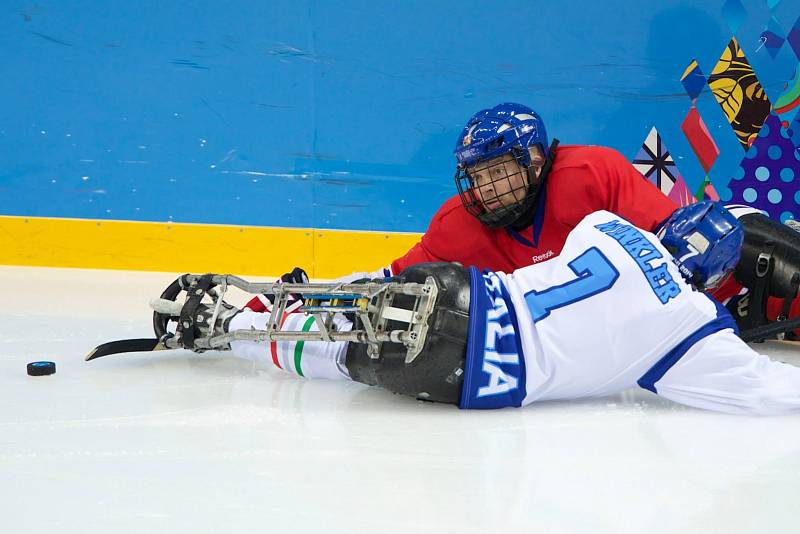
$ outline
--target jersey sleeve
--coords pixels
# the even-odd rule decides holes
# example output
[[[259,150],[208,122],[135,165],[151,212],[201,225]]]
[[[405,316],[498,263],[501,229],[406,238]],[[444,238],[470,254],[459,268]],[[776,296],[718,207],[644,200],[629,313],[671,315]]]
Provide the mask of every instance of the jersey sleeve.
[[[679,403],[699,408],[738,414],[770,415],[795,413],[800,411],[800,368],[773,360],[753,350],[734,334],[732,330],[724,330],[700,341],[669,370],[655,386],[659,395]]]
[[[422,237],[420,241],[413,246],[406,254],[392,262],[390,266],[392,274],[398,274],[406,268],[419,263],[432,262],[436,262],[447,261],[444,259],[436,256],[429,248],[428,243],[431,239],[427,232]]]
[[[548,194],[554,193],[557,197],[564,223],[570,227],[574,227],[589,213],[600,210],[605,210],[620,215],[639,228],[652,231],[672,213],[678,206],[657,188],[643,177],[618,151],[605,147],[586,147],[587,151],[582,154],[579,162],[558,178],[560,183],[548,187]]]
[[[451,234],[462,226],[457,220],[461,214],[458,210],[462,210],[460,200],[456,197],[452,197],[443,204],[432,219],[427,230],[420,240],[404,255],[391,263],[391,272],[394,276],[411,265],[428,262],[438,262],[461,261],[462,254],[456,249],[463,240]]]

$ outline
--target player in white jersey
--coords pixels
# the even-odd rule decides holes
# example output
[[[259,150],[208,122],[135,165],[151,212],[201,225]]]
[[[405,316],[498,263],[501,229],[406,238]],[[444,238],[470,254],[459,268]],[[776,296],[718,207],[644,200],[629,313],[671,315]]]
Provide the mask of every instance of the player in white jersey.
[[[696,287],[713,286],[736,265],[743,240],[739,222],[717,203],[700,203],[674,212],[657,237],[603,210],[589,215],[571,232],[559,257],[506,274],[465,269],[453,264],[421,264],[400,273],[405,281],[419,281],[434,275],[442,290],[421,355],[407,364],[403,346],[384,342],[380,359],[368,357],[363,343],[286,341],[272,344],[237,340],[230,345],[235,355],[271,361],[281,368],[303,376],[353,380],[383,387],[395,392],[476,409],[521,406],[540,401],[605,396],[638,386],[677,402],[701,408],[733,413],[777,414],[800,410],[800,368],[774,361],[754,351],[737,336],[737,326],[728,312]],[[220,314],[214,330],[264,329],[270,314],[229,308]],[[288,315],[282,330],[316,330],[313,319],[299,313]],[[352,323],[343,315],[336,319],[339,331],[352,329]]]
[[[471,336],[460,406],[466,408],[491,408],[526,405],[536,401],[606,396],[638,385],[677,402],[703,408],[729,412],[776,413],[800,409],[800,369],[760,356],[737,337],[735,322],[723,307],[685,282],[671,256],[655,235],[639,230],[617,215],[601,211],[587,216],[570,235],[559,258],[507,274],[490,272],[483,275],[486,290],[477,292],[470,306]]]

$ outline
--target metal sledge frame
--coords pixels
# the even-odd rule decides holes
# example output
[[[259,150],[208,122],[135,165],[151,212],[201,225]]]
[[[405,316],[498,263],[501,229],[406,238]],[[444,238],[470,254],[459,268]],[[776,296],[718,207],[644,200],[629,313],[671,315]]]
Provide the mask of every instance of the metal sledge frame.
[[[407,349],[405,363],[412,363],[423,348],[428,329],[428,319],[433,312],[439,289],[433,277],[427,277],[424,284],[391,282],[341,283],[253,283],[233,275],[211,275],[211,288],[207,293],[216,301],[211,323],[215,324],[226,292],[232,286],[248,293],[273,296],[273,303],[265,330],[237,330],[214,336],[212,327],[208,335],[194,340],[194,348],[199,351],[219,349],[234,341],[270,342],[275,341],[347,341],[367,344],[367,354],[374,359],[379,358],[381,344],[385,342],[402,343]],[[305,303],[292,313],[302,312],[315,318],[319,332],[280,331],[288,302],[299,295]],[[354,325],[364,327],[346,332],[337,331],[332,319],[336,313],[354,314],[359,320]],[[412,309],[397,308],[391,305],[398,294],[416,297]],[[181,284],[190,296],[201,276],[188,274],[181,277]],[[181,348],[180,339],[172,337],[161,340],[166,348]],[[389,320],[408,324],[406,329],[387,329]]]

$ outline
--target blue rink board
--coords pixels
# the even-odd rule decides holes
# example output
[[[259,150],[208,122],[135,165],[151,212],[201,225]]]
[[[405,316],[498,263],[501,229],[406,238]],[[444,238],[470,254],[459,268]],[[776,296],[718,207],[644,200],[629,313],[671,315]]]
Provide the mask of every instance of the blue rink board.
[[[504,101],[521,101],[541,112],[551,134],[567,144],[608,144],[632,159],[653,125],[657,127],[692,190],[705,175],[679,129],[690,105],[679,79],[693,57],[708,74],[733,34],[722,2],[664,1],[647,6],[628,0],[519,3],[474,1],[385,3],[300,1],[160,2],[43,1],[35,2],[5,1],[0,31],[0,215],[10,215],[423,232],[434,210],[454,191],[452,147],[462,125],[474,111]],[[777,98],[798,60],[786,45],[774,60],[758,40],[771,15],[766,2],[747,1],[736,36],[771,98]],[[741,158],[741,150],[721,110],[706,87],[697,104],[722,153],[710,177],[724,186]],[[782,0],[772,14],[786,32],[800,13],[800,1]]]

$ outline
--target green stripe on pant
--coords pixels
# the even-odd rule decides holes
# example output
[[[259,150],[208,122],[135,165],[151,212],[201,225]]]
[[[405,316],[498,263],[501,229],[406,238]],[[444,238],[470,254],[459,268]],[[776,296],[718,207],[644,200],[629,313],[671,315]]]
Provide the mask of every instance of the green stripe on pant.
[[[298,375],[303,376],[304,375],[301,369],[301,363],[302,353],[304,345],[304,341],[298,341],[296,344],[294,354],[294,362],[296,371]],[[303,325],[302,330],[304,332],[308,332],[315,321],[314,316],[310,316]]]

